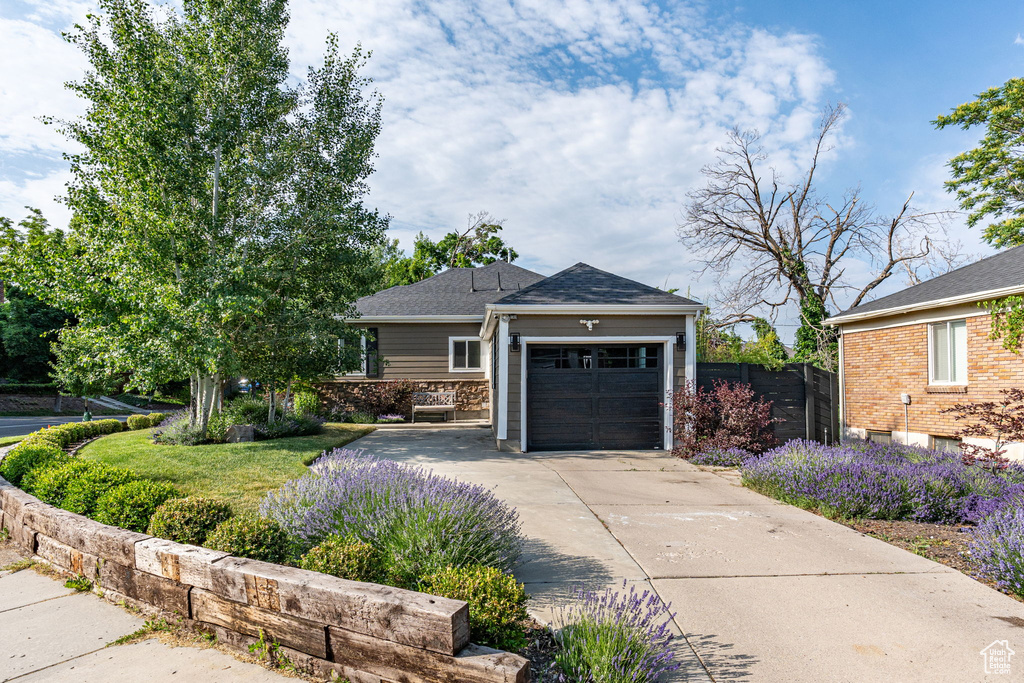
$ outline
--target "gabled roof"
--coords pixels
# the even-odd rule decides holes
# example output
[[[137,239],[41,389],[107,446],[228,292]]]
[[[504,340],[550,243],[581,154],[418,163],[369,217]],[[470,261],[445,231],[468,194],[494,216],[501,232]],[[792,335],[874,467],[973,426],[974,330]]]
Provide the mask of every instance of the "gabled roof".
[[[497,261],[489,265],[476,268],[453,268],[414,284],[393,287],[356,300],[356,308],[361,316],[478,316],[483,318],[487,304],[495,302],[509,294],[542,280],[544,276],[503,261]]]
[[[980,301],[1006,295],[1018,290],[1024,291],[1024,246],[1013,248],[895,293],[850,309],[826,321],[831,324],[888,315],[910,310],[918,310],[943,305]]]
[[[584,263],[577,264],[508,295],[495,302],[497,306],[512,305],[655,305],[702,306],[698,302],[598,269]]]

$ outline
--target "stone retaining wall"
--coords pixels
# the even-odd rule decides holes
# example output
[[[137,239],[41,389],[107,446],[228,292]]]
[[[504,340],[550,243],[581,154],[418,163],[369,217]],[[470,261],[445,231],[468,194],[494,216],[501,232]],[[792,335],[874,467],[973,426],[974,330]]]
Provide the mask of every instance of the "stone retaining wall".
[[[230,556],[226,553],[178,543],[109,526],[43,503],[0,477],[0,523],[16,544],[66,573],[88,577],[102,596],[178,615],[188,625],[217,635],[220,642],[244,651],[260,640],[278,644],[277,653],[301,670],[326,677],[335,673],[355,683],[453,681],[526,683],[530,665],[523,657],[470,644],[467,603],[385,586],[348,581],[318,573]]]
[[[481,419],[488,417],[490,404],[489,389],[489,381],[485,379],[444,379],[428,380],[410,380],[414,392],[431,392],[456,391],[457,419]],[[359,411],[365,410],[362,400],[363,395],[367,387],[387,380],[358,378],[360,379],[340,379],[315,385],[323,408],[328,412]],[[411,399],[401,410],[406,417],[411,416]]]

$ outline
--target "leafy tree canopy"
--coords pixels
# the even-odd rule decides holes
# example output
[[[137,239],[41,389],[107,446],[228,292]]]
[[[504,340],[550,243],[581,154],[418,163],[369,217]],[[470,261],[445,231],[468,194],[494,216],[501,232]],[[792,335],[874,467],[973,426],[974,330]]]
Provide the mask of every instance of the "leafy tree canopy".
[[[955,157],[949,163],[953,178],[946,182],[947,189],[955,193],[963,209],[968,212],[967,223],[972,227],[986,220],[993,221],[984,228],[983,238],[995,247],[1010,247],[1024,244],[1024,78],[1014,78],[1004,84],[981,93],[976,100],[956,107],[950,114],[938,116],[934,123],[939,129],[954,126],[967,130],[980,126],[984,126],[985,134],[978,146]]]
[[[18,283],[39,298],[78,317],[80,325],[63,333],[62,379],[81,372],[83,386],[116,372],[130,373],[130,387],[143,389],[189,376],[199,400],[193,416],[203,427],[215,406],[220,380],[257,365],[269,383],[338,372],[342,356],[325,352],[357,334],[342,322],[355,298],[371,289],[374,272],[364,266],[383,243],[388,219],[364,205],[380,121],[380,99],[359,72],[366,58],[359,49],[343,57],[333,36],[329,37],[323,62],[296,85],[290,76],[283,38],[288,19],[286,0],[184,0],[177,13],[169,5],[157,12],[144,0],[99,0],[100,11],[66,35],[86,56],[91,71],[68,87],[87,103],[86,114],[72,121],[54,121],[81,151],[67,156],[73,173],[66,200],[74,215],[66,235],[21,241],[5,261]]]
[[[384,266],[384,287],[411,284],[423,280],[449,268],[485,265],[501,260],[512,262],[518,258],[518,253],[504,242],[500,234],[503,228],[503,221],[495,219],[487,212],[480,212],[469,216],[466,230],[448,232],[439,242],[434,242],[422,232],[416,236],[412,255],[408,256],[398,248],[397,240],[391,242],[385,255]]]

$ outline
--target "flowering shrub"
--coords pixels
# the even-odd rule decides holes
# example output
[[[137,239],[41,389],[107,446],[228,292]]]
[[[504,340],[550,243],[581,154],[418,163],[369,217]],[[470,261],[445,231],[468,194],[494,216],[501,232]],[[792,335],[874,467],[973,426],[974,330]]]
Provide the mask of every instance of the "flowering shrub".
[[[1019,499],[1015,505],[1006,505],[981,521],[974,533],[970,546],[971,555],[975,564],[983,576],[992,580],[1000,587],[1024,598],[1024,510]]]
[[[817,507],[827,515],[850,518],[903,519],[942,522],[974,521],[998,506],[997,501],[1024,487],[1015,480],[1022,475],[1017,465],[993,472],[974,464],[965,464],[958,454],[892,444],[847,443],[829,446],[807,441],[794,440],[781,447],[744,461],[742,471],[744,484],[765,494],[802,507]]]
[[[206,437],[198,426],[191,426],[188,411],[179,411],[164,420],[159,429],[154,432],[153,437],[154,442],[162,444],[194,446],[206,442]]]
[[[459,482],[422,469],[366,455],[360,450],[337,449],[317,460],[307,474],[268,494],[261,506],[261,513],[279,522],[302,550],[312,547],[331,535],[353,535],[380,549],[389,558],[395,584],[413,587],[419,578],[452,566],[482,565],[510,571],[521,555],[522,543],[518,514],[483,487]]]
[[[400,423],[405,421],[405,417],[403,415],[395,414],[384,414],[377,417],[376,421],[379,423]]]
[[[709,448],[691,457],[689,462],[699,465],[725,467],[740,467],[746,459],[753,456],[750,452],[740,448]]]
[[[658,596],[648,591],[638,594],[634,585],[626,592],[624,581],[622,593],[608,589],[601,594],[583,590],[578,591],[576,602],[557,614],[560,629],[555,636],[561,650],[555,655],[556,661],[568,681],[575,683],[630,683],[634,682],[653,683],[663,674],[677,670],[681,665],[675,662],[670,645],[673,638],[669,628],[671,619],[670,606],[662,602]]]
[[[523,626],[529,617],[526,608],[527,596],[524,586],[516,581],[515,577],[492,567],[471,566],[459,568],[450,567],[422,579],[418,590],[434,595],[467,602],[469,606],[469,613],[471,637],[474,643],[504,650],[516,651],[526,646],[527,640]]]
[[[754,453],[759,453],[775,444],[772,425],[779,420],[771,417],[771,403],[756,397],[749,384],[730,383],[716,379],[713,390],[708,391],[690,382],[687,387],[673,394],[674,453],[687,458],[705,451],[738,448]]]

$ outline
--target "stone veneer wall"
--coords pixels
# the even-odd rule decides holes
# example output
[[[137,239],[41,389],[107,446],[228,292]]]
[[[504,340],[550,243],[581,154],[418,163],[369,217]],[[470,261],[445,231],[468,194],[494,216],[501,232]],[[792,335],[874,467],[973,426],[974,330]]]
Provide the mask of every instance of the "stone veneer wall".
[[[458,418],[487,418],[490,409],[489,382],[485,379],[468,379],[464,380],[439,379],[435,380],[407,380],[412,383],[414,392],[431,392],[456,391],[456,409]],[[362,397],[367,387],[382,382],[386,382],[391,380],[357,378],[358,379],[341,379],[316,385],[322,408],[328,411],[364,410]],[[411,415],[411,400],[410,404],[403,407],[403,411],[407,418]]]
[[[529,676],[529,661],[516,655],[470,644],[467,603],[395,588],[344,580],[314,572],[230,556],[226,553],[178,543],[109,526],[45,504],[0,478],[0,523],[16,544],[67,574],[87,576],[104,598],[176,615],[188,626],[216,634],[220,642],[244,651],[261,637],[280,645],[280,652],[302,671],[326,678],[336,674],[355,683],[454,681],[526,683]]]

